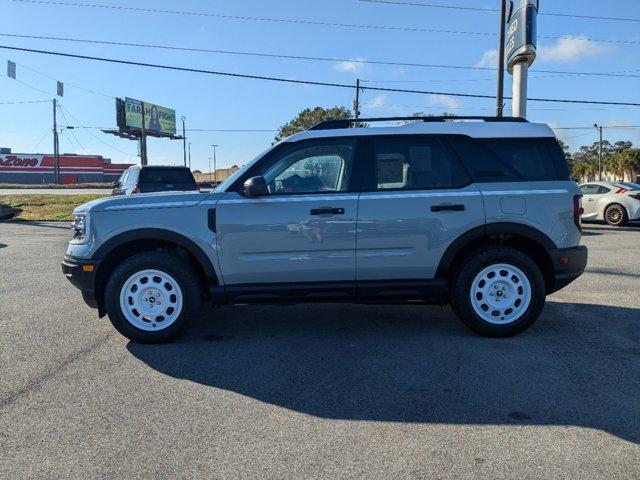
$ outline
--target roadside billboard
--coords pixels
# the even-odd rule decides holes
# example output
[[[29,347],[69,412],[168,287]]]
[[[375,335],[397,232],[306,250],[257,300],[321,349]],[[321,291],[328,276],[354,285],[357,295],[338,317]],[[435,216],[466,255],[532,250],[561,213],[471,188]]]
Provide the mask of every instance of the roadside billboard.
[[[138,130],[142,130],[143,108],[144,110],[144,123],[145,131],[151,135],[155,133],[161,135],[176,135],[176,117],[175,110],[166,107],[126,97],[124,100],[117,99],[118,121],[118,126],[125,130],[129,129]]]

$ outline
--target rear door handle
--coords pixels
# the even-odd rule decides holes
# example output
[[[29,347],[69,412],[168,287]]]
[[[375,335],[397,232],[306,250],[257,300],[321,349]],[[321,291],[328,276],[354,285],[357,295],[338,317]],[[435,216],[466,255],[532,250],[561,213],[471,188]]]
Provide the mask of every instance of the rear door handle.
[[[465,205],[459,204],[439,204],[441,205],[437,205],[431,206],[431,211],[433,212],[446,211],[464,211],[465,209]]]
[[[311,215],[333,214],[337,215],[346,213],[344,208],[322,207],[322,208],[311,209],[310,212]]]

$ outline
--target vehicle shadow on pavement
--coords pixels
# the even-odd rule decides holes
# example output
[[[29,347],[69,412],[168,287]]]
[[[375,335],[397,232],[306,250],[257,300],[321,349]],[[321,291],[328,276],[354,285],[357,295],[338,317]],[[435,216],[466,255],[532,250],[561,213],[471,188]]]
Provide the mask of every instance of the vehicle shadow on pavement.
[[[299,412],[330,419],[423,423],[574,426],[598,429],[640,444],[640,309],[626,308],[549,301],[538,323],[522,335],[508,339],[490,339],[476,336],[456,320],[449,308],[410,306],[319,305],[219,307],[208,314],[180,342],[164,345],[127,344],[131,354],[149,366],[166,375],[233,392]]]

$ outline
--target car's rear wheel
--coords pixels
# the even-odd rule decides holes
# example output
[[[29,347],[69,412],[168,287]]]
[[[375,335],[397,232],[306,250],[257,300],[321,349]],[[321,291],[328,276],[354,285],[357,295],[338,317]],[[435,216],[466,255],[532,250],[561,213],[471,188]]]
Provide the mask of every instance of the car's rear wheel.
[[[166,252],[153,251],[140,253],[126,260],[114,270],[107,284],[105,295],[105,308],[112,323],[119,332],[131,340],[142,343],[159,343],[171,340],[180,334],[199,309],[202,292],[197,274],[188,263],[176,255]]]
[[[628,220],[628,216],[626,210],[622,205],[618,204],[612,204],[605,209],[604,217],[607,224],[614,226],[620,226],[625,224]]]
[[[491,247],[466,258],[458,268],[452,280],[452,305],[457,315],[469,328],[483,335],[495,337],[506,337],[515,335],[529,328],[538,319],[545,302],[545,285],[542,273],[537,264],[530,257],[515,249],[507,247]]]

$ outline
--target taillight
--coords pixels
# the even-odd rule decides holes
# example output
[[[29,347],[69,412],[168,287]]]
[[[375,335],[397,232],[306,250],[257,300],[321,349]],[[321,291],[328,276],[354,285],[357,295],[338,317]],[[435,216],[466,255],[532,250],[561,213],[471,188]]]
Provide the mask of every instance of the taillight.
[[[630,194],[629,196],[635,199],[640,201],[640,194]]]
[[[131,194],[138,194],[140,193],[140,189],[138,185],[136,185],[132,190]]]
[[[582,232],[581,217],[584,212],[581,201],[582,195],[575,195],[573,198],[574,222],[581,234]]]

